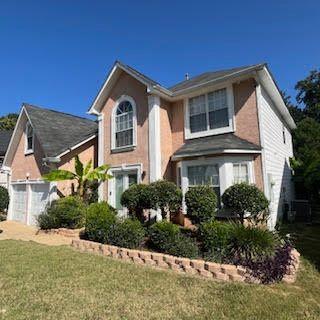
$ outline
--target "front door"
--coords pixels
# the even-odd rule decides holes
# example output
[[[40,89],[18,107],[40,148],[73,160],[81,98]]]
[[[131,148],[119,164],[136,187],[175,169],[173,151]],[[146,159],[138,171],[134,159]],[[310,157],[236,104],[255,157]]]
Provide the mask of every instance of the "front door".
[[[111,194],[112,203],[114,207],[118,210],[119,215],[123,216],[127,214],[127,213],[126,209],[122,207],[121,203],[121,199],[122,193],[132,185],[137,183],[138,179],[137,178],[137,172],[135,171],[119,171],[113,173],[114,178],[113,179],[114,181],[112,190],[110,190]]]

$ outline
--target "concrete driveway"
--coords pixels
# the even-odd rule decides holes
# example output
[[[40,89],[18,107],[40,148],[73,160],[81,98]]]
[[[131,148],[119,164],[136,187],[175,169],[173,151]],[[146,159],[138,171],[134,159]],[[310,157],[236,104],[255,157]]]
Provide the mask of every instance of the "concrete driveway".
[[[3,232],[0,235],[0,240],[6,240],[10,239],[14,240],[31,241],[37,242],[42,244],[55,246],[60,245],[70,245],[72,240],[71,238],[60,236],[62,235],[50,234],[36,234],[38,230],[36,227],[28,226],[15,221],[4,221],[0,223],[0,228]]]

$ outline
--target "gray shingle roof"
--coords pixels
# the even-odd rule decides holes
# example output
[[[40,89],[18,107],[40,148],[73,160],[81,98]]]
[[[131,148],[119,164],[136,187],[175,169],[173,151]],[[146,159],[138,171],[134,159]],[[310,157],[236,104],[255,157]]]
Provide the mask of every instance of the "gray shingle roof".
[[[253,69],[262,67],[266,64],[263,63],[261,64],[257,64],[248,66],[244,66],[230,69],[203,73],[188,80],[183,81],[168,88],[169,91],[175,92],[192,87],[196,85],[200,85],[207,82],[212,81],[213,81],[222,77],[227,77],[239,72],[245,71],[252,68]]]
[[[9,145],[10,141],[13,131],[0,131],[0,156],[4,156],[6,152]]]
[[[68,114],[52,110],[42,108],[27,104],[23,104],[28,115],[37,137],[42,147],[46,157],[53,157],[58,155],[97,133],[98,128],[97,123],[91,120]]]
[[[260,151],[262,148],[246,140],[240,138],[231,133],[219,135],[204,137],[194,139],[186,140],[185,144],[176,151],[173,155],[173,159],[177,158],[186,157],[190,157],[200,155],[218,154],[225,150],[234,150],[232,149],[241,150]]]

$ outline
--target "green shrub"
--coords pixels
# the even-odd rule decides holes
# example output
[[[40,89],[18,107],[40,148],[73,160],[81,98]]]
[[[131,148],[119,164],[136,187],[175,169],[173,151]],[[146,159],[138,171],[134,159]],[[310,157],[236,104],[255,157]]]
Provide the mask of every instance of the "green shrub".
[[[163,219],[168,218],[168,214],[172,213],[176,213],[180,208],[182,203],[182,192],[175,183],[164,180],[159,180],[152,183],[151,182],[150,187],[154,189],[155,196],[152,198],[157,202],[152,205],[152,207],[160,208]]]
[[[139,247],[144,239],[145,233],[144,229],[140,222],[137,220],[128,219],[124,219],[116,222],[111,228],[108,237],[108,243],[114,245],[121,247],[133,249]]]
[[[250,217],[254,219],[262,212],[268,208],[269,202],[262,191],[259,190],[256,186],[245,183],[240,183],[232,186],[227,189],[224,193],[222,197],[222,201],[225,207],[232,209],[233,213],[239,215],[242,224],[246,213],[250,214]]]
[[[176,225],[170,222],[166,221],[162,221],[152,225],[149,229],[150,244],[152,248],[160,252],[161,252],[177,256],[193,258],[198,256],[198,248],[195,242],[190,238],[181,234],[180,228]]]
[[[185,199],[187,207],[187,214],[193,224],[198,224],[205,221],[211,220],[214,216],[216,211],[217,201],[217,197],[213,189],[210,186],[200,185],[191,188],[186,192]]]
[[[231,241],[231,235],[232,227],[230,223],[221,222],[211,220],[213,221],[206,222],[201,224],[199,229],[199,233],[202,244],[203,250],[205,255],[208,259],[220,262],[224,261],[228,257],[230,248],[229,248]]]
[[[268,230],[256,227],[250,226],[247,227],[242,224],[238,223],[231,223],[231,234],[229,248],[229,255],[232,259],[234,263],[240,263],[240,265],[242,261],[254,261],[262,258],[269,257],[275,254],[275,251],[280,241],[277,235],[274,234]]]
[[[66,228],[74,229],[83,227],[85,218],[86,207],[82,200],[78,197],[68,196],[70,197],[61,198],[57,200],[52,201],[46,208],[44,213],[40,214],[37,219],[38,224],[41,229]]]
[[[84,231],[85,237],[89,240],[94,241],[102,243],[107,243],[108,239],[111,228],[116,222],[116,210],[109,205],[105,202],[98,203],[93,203],[88,207],[86,215],[85,224],[85,233]]]
[[[133,217],[138,219],[139,221],[144,222],[143,209],[156,209],[157,199],[154,190],[150,185],[140,184],[134,184],[124,191],[121,197],[121,205],[125,207],[129,210],[129,214]]]
[[[5,187],[1,186],[0,187],[0,212],[5,212],[7,210],[9,203],[9,195],[8,191]]]

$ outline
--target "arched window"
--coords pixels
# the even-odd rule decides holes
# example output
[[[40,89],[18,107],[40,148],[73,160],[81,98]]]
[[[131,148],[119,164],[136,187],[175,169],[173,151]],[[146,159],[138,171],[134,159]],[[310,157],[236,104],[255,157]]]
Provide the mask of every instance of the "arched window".
[[[115,109],[113,113],[113,129],[114,127],[113,134],[113,142],[112,144],[114,149],[128,147],[135,145],[135,130],[136,124],[135,117],[136,119],[135,108],[135,104],[132,98],[128,97],[122,97],[118,102]]]
[[[25,129],[26,138],[25,153],[31,153],[33,152],[34,144],[34,137],[33,128],[29,122],[26,125],[26,131]]]

